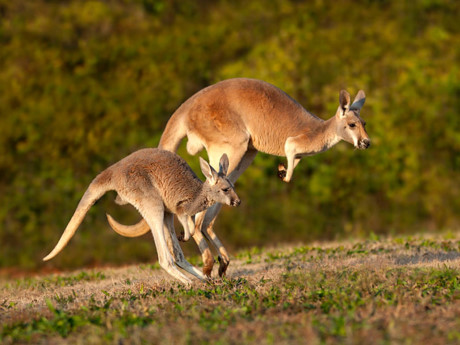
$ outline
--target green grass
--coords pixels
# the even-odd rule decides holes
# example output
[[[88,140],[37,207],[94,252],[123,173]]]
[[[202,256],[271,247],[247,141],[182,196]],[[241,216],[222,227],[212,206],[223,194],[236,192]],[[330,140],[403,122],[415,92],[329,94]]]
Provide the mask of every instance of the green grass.
[[[54,275],[46,277],[42,279],[25,278],[16,280],[13,282],[9,282],[5,284],[5,287],[12,289],[19,287],[40,287],[44,288],[60,286],[70,286],[82,281],[88,281],[101,280],[105,279],[105,275],[101,272],[82,271],[77,274],[71,275]]]
[[[0,305],[0,343],[58,343],[189,344],[240,344],[244,343],[275,344],[305,343],[320,344],[362,343],[369,344],[452,344],[460,342],[460,241],[455,236],[449,239],[416,237],[385,239],[372,238],[362,241],[266,249],[254,248],[238,253],[232,263],[228,278],[186,287],[172,280],[154,265],[82,272],[62,277],[58,275],[8,281],[0,285],[0,292],[7,297]]]

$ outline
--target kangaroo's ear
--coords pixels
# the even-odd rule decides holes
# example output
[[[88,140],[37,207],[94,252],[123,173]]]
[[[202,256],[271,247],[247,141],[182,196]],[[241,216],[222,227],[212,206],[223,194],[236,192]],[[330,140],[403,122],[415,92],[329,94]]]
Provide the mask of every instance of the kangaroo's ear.
[[[227,176],[228,169],[229,165],[229,161],[228,157],[226,153],[224,153],[221,158],[219,164],[219,174],[224,174],[222,175]]]
[[[339,99],[340,107],[342,111],[341,113],[342,117],[345,113],[347,109],[348,110],[350,106],[350,94],[345,90],[341,90],[340,92]]]
[[[208,164],[208,162],[201,157],[200,158],[200,164],[201,170],[204,175],[211,185],[215,185],[217,182],[218,177],[218,173]]]
[[[363,106],[366,98],[365,93],[363,90],[359,90],[359,91],[350,107],[350,109],[360,110]]]

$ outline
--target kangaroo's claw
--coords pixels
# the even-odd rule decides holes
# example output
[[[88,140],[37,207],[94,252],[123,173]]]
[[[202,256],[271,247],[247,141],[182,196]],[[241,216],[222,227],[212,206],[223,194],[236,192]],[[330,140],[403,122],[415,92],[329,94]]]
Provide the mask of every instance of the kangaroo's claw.
[[[286,164],[280,163],[278,166],[278,171],[277,176],[284,181],[285,176],[286,178],[287,169],[285,165]]]
[[[227,260],[225,260],[219,256],[218,258],[219,264],[219,269],[218,273],[220,277],[221,277],[225,276],[229,263]]]
[[[278,171],[277,176],[284,181],[284,179],[286,176],[286,171]]]

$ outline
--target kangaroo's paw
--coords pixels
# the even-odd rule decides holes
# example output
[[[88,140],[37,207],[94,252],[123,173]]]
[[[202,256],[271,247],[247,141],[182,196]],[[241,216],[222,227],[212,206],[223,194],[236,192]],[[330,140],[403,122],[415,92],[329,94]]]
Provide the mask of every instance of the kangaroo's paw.
[[[285,178],[287,173],[287,169],[285,165],[286,164],[280,163],[278,166],[278,174],[277,172],[278,177],[284,181]]]
[[[218,273],[220,277],[222,277],[226,275],[226,272],[230,262],[229,261],[224,259],[219,256],[218,258],[219,264],[219,268]]]
[[[177,239],[182,242],[186,242],[185,237],[184,239],[185,235],[185,234],[183,230],[182,230],[180,234],[180,235],[177,236]]]

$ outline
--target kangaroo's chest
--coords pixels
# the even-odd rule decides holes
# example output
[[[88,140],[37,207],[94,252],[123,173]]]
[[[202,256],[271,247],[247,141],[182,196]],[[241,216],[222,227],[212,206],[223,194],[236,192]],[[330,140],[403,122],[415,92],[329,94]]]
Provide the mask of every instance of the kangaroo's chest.
[[[303,133],[304,127],[296,123],[292,123],[288,119],[284,119],[277,117],[279,118],[271,118],[270,121],[266,120],[255,123],[254,121],[248,121],[248,130],[250,134],[252,144],[258,151],[278,156],[285,156],[285,148],[286,140],[290,137],[295,137]]]

